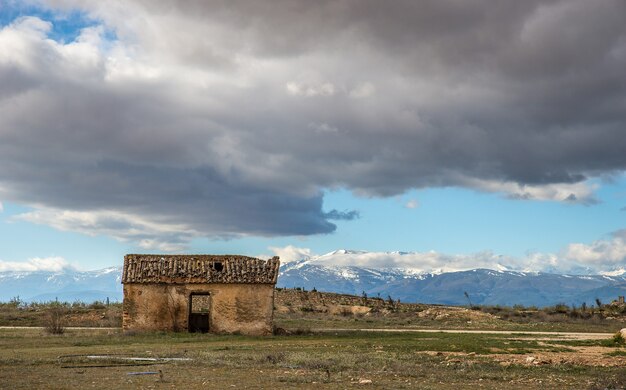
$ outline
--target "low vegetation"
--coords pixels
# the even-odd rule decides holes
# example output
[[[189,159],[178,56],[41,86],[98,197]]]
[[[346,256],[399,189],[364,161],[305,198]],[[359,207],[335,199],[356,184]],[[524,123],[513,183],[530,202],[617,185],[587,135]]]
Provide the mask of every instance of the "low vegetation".
[[[24,389],[39,388],[157,388],[344,388],[367,385],[371,388],[417,388],[436,389],[481,387],[486,388],[501,388],[505,382],[510,389],[546,388],[561,389],[615,388],[626,385],[622,367],[610,362],[624,363],[625,356],[609,354],[625,348],[602,346],[602,341],[588,341],[586,348],[602,349],[595,362],[578,362],[578,341],[562,340],[557,344],[519,335],[416,333],[333,332],[259,338],[240,336],[222,336],[182,333],[143,333],[123,334],[120,330],[68,329],[61,335],[50,335],[38,329],[0,329],[0,388]],[[144,375],[128,375],[135,372],[152,373]]]
[[[576,307],[563,304],[542,308],[518,306],[474,306],[470,308],[420,304],[402,303],[389,297],[385,299],[363,296],[353,296],[296,289],[277,289],[274,320],[278,327],[288,329],[347,328],[417,328],[506,330],[596,332],[614,332],[626,326],[626,305],[605,305]],[[0,326],[30,326],[49,327],[56,324],[65,327],[121,327],[122,303],[91,302],[23,302],[17,297],[8,302],[0,303]]]
[[[47,302],[25,302],[16,297],[7,302],[0,302],[0,326],[28,326],[45,327],[52,333],[62,333],[64,328],[68,326],[75,327],[121,327],[121,321],[122,307],[121,303],[113,303],[107,304],[99,301],[88,303],[78,301],[70,302],[51,301]]]
[[[263,338],[176,333],[124,333],[120,330],[122,309],[121,304],[69,302],[26,303],[16,298],[0,305],[0,325],[32,327],[0,329],[0,388],[24,389],[39,388],[268,388],[346,388],[350,387],[447,389],[455,387],[510,388],[598,389],[626,387],[626,343],[617,330],[626,327],[622,309],[608,306],[577,308],[560,305],[548,308],[508,307],[491,306],[467,308],[402,303],[389,297],[384,299],[292,290],[277,292],[275,312],[275,336]],[[417,333],[413,329],[455,329],[510,330],[512,334]],[[561,335],[531,335],[523,332],[539,330],[605,332],[605,337],[565,337]],[[404,332],[377,332],[379,328],[396,329]]]
[[[600,302],[595,306],[570,306],[563,304],[542,308],[518,306],[485,306],[457,307],[434,305],[402,303],[390,297],[383,299],[364,296],[358,297],[312,291],[308,292],[301,289],[282,289],[277,292],[275,322],[280,326],[286,328],[417,328],[506,330],[594,332],[613,332],[626,326],[626,305],[604,305]]]

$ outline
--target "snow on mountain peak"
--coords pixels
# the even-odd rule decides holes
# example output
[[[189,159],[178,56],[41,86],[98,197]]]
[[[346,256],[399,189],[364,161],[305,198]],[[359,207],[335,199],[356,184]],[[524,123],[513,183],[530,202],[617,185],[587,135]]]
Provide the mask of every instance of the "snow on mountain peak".
[[[622,268],[618,269],[611,271],[600,272],[600,275],[607,276],[624,276],[626,273],[626,269]]]
[[[495,264],[495,269],[499,271],[509,271],[511,270],[507,267],[499,263]]]
[[[368,253],[369,252],[358,250],[339,249],[319,256],[313,256],[319,258],[346,255],[356,255]]]

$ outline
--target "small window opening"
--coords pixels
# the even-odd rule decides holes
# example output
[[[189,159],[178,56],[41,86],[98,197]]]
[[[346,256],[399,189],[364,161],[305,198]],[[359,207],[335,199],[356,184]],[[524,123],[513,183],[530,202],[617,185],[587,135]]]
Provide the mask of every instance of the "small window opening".
[[[223,266],[222,262],[215,262],[213,265],[215,271],[220,272],[223,270]]]

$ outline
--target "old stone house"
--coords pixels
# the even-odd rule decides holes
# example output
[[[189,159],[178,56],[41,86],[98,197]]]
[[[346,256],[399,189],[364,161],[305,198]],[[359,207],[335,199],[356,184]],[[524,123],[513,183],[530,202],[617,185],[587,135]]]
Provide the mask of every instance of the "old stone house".
[[[125,256],[122,278],[124,298],[123,303],[123,330],[164,330],[221,333],[238,333],[252,335],[272,334],[274,290],[278,275],[280,262],[278,257],[266,260],[243,256],[225,255],[148,255],[130,254]]]

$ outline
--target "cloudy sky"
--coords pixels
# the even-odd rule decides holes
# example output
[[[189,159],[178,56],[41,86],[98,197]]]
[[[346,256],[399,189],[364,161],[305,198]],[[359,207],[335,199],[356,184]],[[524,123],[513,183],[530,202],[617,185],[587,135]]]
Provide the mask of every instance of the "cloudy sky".
[[[120,264],[128,252],[279,254],[288,259],[346,248],[374,251],[412,251],[416,268],[448,261],[469,269],[499,259],[518,268],[570,271],[584,266],[599,272],[626,267],[626,3],[621,0],[506,1],[468,0],[397,1],[355,0],[314,1],[96,0],[0,0],[0,269],[45,269],[69,265],[89,269]]]

